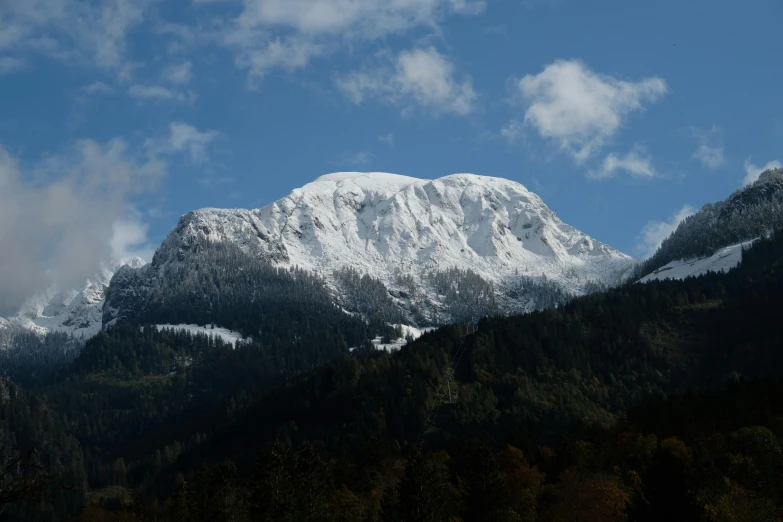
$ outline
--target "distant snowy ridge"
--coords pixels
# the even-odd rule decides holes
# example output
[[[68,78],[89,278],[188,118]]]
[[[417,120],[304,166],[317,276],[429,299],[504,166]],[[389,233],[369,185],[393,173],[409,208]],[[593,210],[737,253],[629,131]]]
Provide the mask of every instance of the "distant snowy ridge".
[[[741,261],[743,250],[751,247],[756,239],[719,249],[714,255],[698,259],[673,261],[649,274],[638,281],[643,283],[651,281],[670,279],[683,279],[703,275],[709,272],[727,272],[738,265]]]
[[[590,284],[614,285],[628,275],[635,262],[629,257],[562,222],[537,196],[518,183],[503,179],[460,173],[431,181],[393,174],[352,172],[325,175],[267,206],[256,210],[233,209],[203,209],[186,214],[155,255],[154,264],[191,252],[190,247],[205,241],[234,243],[248,254],[264,258],[280,268],[296,266],[322,275],[339,296],[342,292],[335,271],[350,268],[381,281],[402,311],[426,309],[439,323],[450,321],[445,294],[439,296],[432,275],[449,269],[470,270],[495,288],[498,313],[517,313],[541,306],[537,295],[525,292],[531,280],[553,283],[562,291],[574,295],[584,293]]]
[[[62,332],[86,339],[101,331],[102,321],[102,311],[105,294],[114,273],[121,267],[139,268],[145,265],[145,261],[137,257],[133,257],[120,260],[110,265],[106,264],[78,289],[62,289],[52,286],[27,300],[16,315],[6,318],[0,318],[0,328],[19,328],[43,335],[49,332]]]

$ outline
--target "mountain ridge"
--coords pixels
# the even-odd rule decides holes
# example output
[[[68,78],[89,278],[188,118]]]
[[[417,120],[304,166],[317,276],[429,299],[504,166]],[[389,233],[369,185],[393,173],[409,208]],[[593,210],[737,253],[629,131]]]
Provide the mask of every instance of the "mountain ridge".
[[[684,219],[664,241],[655,253],[637,267],[634,279],[641,279],[674,262],[686,263],[690,261],[709,257],[716,254],[720,249],[746,242],[767,235],[770,231],[783,225],[783,168],[764,171],[755,182],[735,191],[725,199],[714,203],[707,203],[695,214]]]
[[[630,257],[562,222],[538,196],[514,181],[471,174],[456,174],[433,180],[383,173],[342,172],[324,175],[270,204],[257,209],[200,209],[184,214],[153,257],[152,270],[191,253],[195,244],[229,241],[251,256],[260,258],[280,268],[300,268],[320,275],[338,296],[343,293],[340,272],[349,268],[382,284],[409,321],[423,326],[463,319],[448,311],[448,285],[435,282],[448,271],[463,281],[463,297],[470,280],[487,287],[482,293],[492,292],[498,305],[481,311],[505,314],[529,311],[552,301],[523,293],[546,284],[569,296],[585,293],[591,284],[612,285],[622,281],[635,262]],[[460,292],[459,282],[455,282],[453,291]]]

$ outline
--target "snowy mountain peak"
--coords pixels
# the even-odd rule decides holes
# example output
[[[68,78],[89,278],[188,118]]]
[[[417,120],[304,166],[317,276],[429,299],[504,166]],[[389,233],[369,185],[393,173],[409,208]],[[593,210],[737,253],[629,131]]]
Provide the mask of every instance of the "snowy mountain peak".
[[[396,189],[398,190],[410,184],[425,181],[420,179],[407,176],[389,173],[373,172],[338,172],[320,176],[315,180],[301,189],[304,190],[309,187],[315,190],[322,190],[319,186],[328,183],[333,183],[339,185],[355,185],[362,188],[370,190]]]
[[[339,294],[342,288],[334,272],[349,268],[380,280],[392,295],[408,295],[411,283],[425,296],[435,292],[431,284],[433,275],[451,269],[470,270],[497,288],[501,302],[510,287],[517,288],[522,277],[556,282],[566,293],[582,293],[590,281],[611,284],[623,277],[633,263],[631,258],[562,222],[537,196],[518,183],[505,179],[466,174],[457,174],[431,180],[384,173],[345,172],[325,175],[271,204],[255,210],[209,208],[187,213],[156,254],[152,266],[158,266],[190,254],[191,247],[205,241],[230,241],[246,252],[282,267],[296,266],[321,274]],[[537,305],[529,301],[504,308],[501,312],[521,311]],[[421,303],[399,303],[403,309]]]

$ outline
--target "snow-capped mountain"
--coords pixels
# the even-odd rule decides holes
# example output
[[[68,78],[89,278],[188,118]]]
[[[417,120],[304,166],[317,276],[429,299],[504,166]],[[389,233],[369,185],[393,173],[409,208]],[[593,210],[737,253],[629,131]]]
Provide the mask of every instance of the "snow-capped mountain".
[[[562,222],[537,196],[520,184],[504,179],[465,174],[452,175],[431,181],[386,173],[336,173],[321,177],[268,206],[256,210],[208,208],[187,213],[157,251],[151,265],[137,274],[123,273],[123,296],[140,295],[132,285],[149,285],[146,274],[161,273],[158,268],[194,253],[193,246],[210,242],[230,242],[248,254],[279,267],[296,267],[320,274],[339,296],[345,297],[345,288],[337,272],[349,269],[381,281],[400,310],[429,309],[431,322],[444,322],[455,318],[437,311],[444,306],[443,276],[436,283],[437,275],[452,269],[471,272],[492,287],[499,314],[533,309],[540,305],[537,296],[524,289],[542,281],[572,295],[582,293],[594,283],[612,285],[625,277],[634,264],[633,259]]]
[[[106,291],[115,272],[121,267],[141,268],[146,262],[138,257],[130,257],[110,265],[103,265],[99,271],[79,288],[62,290],[54,286],[33,296],[25,302],[17,314],[8,318],[0,318],[0,328],[17,327],[42,334],[52,331],[69,333],[77,337],[88,338],[100,331],[102,324],[102,310]]]

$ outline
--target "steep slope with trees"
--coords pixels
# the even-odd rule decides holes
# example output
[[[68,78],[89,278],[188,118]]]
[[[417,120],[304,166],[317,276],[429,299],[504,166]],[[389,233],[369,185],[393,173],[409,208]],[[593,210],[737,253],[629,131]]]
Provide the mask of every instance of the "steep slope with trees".
[[[636,275],[638,279],[675,260],[687,260],[711,255],[721,248],[736,244],[762,236],[783,225],[783,169],[773,169],[762,173],[757,181],[735,192],[726,200],[706,205],[697,213],[686,218],[669,237],[665,239],[657,251],[648,259],[638,267]]]

